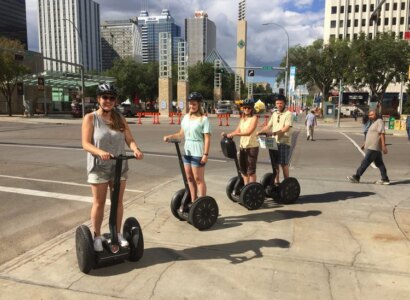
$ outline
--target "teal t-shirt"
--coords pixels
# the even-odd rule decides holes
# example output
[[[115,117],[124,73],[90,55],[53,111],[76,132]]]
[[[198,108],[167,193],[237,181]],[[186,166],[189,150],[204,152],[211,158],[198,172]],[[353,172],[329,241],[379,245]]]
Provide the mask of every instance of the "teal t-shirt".
[[[181,123],[182,128],[184,132],[185,140],[184,149],[186,155],[202,157],[204,148],[204,133],[211,133],[211,129],[210,125],[209,120],[205,115],[199,118],[191,119],[189,114],[184,116],[184,117]]]

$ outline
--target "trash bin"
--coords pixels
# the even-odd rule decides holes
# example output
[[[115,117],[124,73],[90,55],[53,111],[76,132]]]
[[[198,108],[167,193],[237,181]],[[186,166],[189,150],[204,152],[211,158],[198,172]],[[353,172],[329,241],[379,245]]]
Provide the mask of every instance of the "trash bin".
[[[389,119],[389,127],[387,128],[391,129],[394,129],[395,119],[392,115]]]

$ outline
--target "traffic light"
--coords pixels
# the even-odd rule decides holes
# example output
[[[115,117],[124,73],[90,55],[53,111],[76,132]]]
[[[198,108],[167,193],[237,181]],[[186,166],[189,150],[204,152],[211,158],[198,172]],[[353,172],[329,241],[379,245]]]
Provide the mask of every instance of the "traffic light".
[[[249,70],[248,71],[248,77],[254,77],[255,73],[255,70],[251,69]]]
[[[44,89],[44,77],[38,77],[38,82],[37,87],[38,85],[38,90],[43,91]]]
[[[16,88],[17,86],[17,91],[18,95],[24,95],[24,89],[23,82],[17,82]]]

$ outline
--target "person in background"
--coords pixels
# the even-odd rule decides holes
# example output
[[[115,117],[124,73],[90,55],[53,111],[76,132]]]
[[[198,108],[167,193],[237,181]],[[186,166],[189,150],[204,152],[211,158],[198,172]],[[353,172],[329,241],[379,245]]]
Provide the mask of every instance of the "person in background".
[[[376,110],[370,110],[368,114],[371,124],[368,130],[365,141],[361,148],[365,151],[365,156],[355,174],[351,176],[347,176],[348,180],[353,183],[359,183],[361,177],[368,167],[374,162],[379,169],[381,174],[381,180],[377,180],[375,184],[389,185],[390,181],[387,175],[387,171],[383,161],[382,154],[386,154],[388,153],[386,145],[385,134],[385,128],[383,120],[378,117]]]
[[[366,140],[366,136],[369,128],[371,124],[370,120],[369,119],[368,114],[364,114],[362,118],[363,130],[364,137]]]
[[[258,121],[257,117],[253,113],[254,107],[254,103],[253,99],[247,99],[242,102],[243,115],[236,129],[228,134],[222,133],[222,136],[226,135],[228,138],[232,138],[235,136],[240,136],[240,142],[239,161],[241,174],[244,181],[244,185],[252,182],[256,182],[256,167],[259,150],[259,144],[257,140],[256,130]]]
[[[117,100],[117,90],[112,84],[106,83],[101,83],[97,89],[97,99],[99,106],[98,110],[85,115],[82,125],[82,147],[87,152],[87,165],[88,181],[91,185],[91,189],[93,197],[93,202],[91,212],[91,220],[94,233],[94,250],[98,252],[103,251],[102,243],[104,238],[101,234],[101,227],[104,215],[104,209],[108,188],[112,189],[115,175],[115,165],[116,161],[111,159],[112,156],[125,155],[125,145],[126,143],[137,159],[142,159],[143,155],[131,133],[131,131],[125,119],[115,108]],[[123,166],[118,204],[117,217],[117,229],[121,228],[123,213],[123,197],[126,184],[128,165],[127,161],[123,161]],[[118,232],[118,241],[122,247],[128,246],[128,241]]]
[[[309,140],[313,141],[314,127],[317,127],[317,121],[315,113],[314,115],[314,110],[311,110],[307,115],[305,120],[305,124],[307,132],[307,140]]]

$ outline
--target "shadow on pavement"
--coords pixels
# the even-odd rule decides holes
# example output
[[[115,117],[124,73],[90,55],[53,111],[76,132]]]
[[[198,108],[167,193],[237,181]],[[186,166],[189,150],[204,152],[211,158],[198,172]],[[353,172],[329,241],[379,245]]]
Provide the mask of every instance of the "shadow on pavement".
[[[390,184],[391,185],[408,184],[410,184],[410,180],[403,180],[401,181],[391,181]]]
[[[364,192],[344,191],[335,191],[337,192],[332,192],[321,194],[308,195],[302,196],[298,199],[298,203],[313,203],[332,202],[346,200],[356,198],[368,197],[369,196],[375,195],[375,193],[371,192]]]
[[[238,241],[230,243],[200,246],[178,250],[162,247],[157,247],[145,249],[144,255],[140,261],[136,263],[127,261],[120,264],[97,269],[91,271],[90,276],[111,276],[126,273],[138,268],[139,269],[150,267],[155,265],[169,263],[177,261],[205,260],[222,259],[228,260],[232,264],[237,264],[246,262],[253,259],[263,257],[261,250],[263,248],[290,248],[289,241],[282,239],[273,239],[267,240],[253,239],[255,240]],[[251,251],[252,254],[246,253]]]

